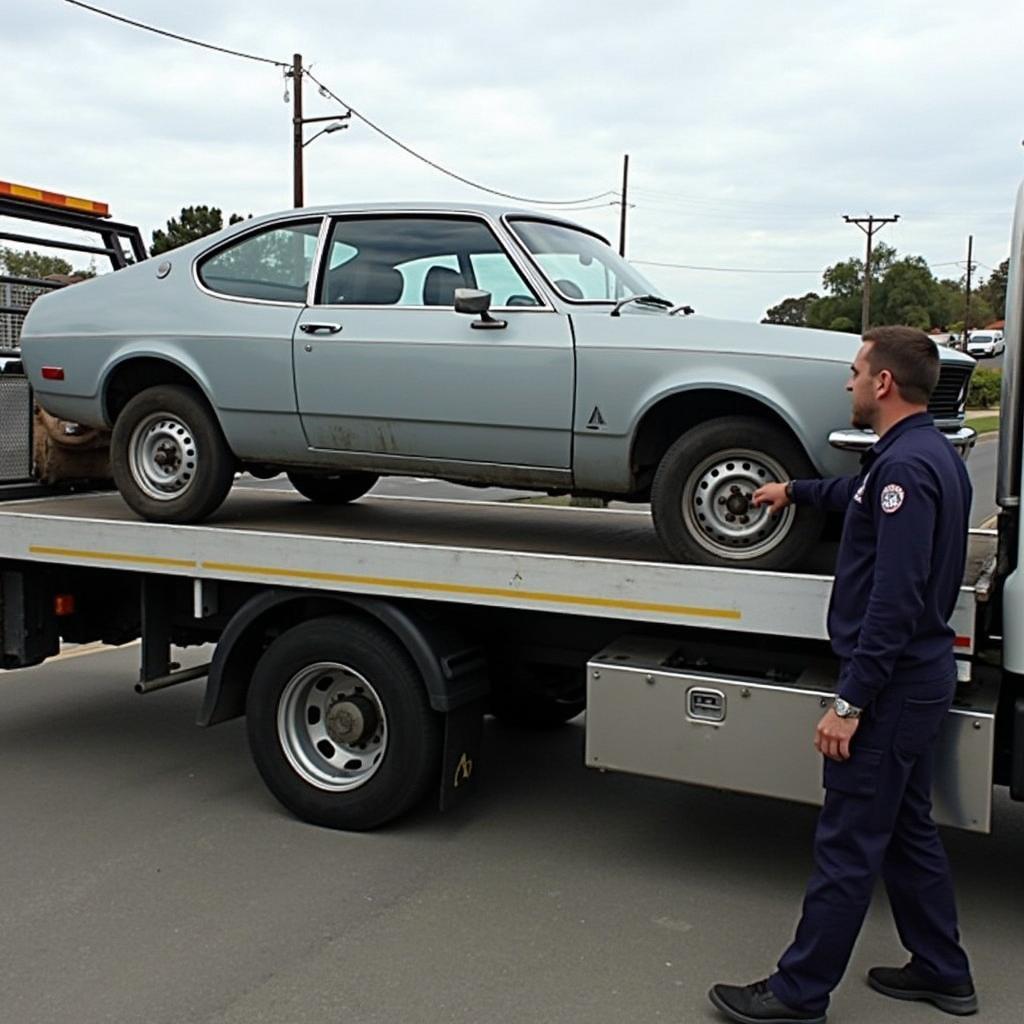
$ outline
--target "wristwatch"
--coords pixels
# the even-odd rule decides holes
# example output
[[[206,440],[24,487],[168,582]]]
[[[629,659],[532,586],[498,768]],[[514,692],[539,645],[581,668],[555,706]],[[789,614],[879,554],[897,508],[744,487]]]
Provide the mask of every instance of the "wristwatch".
[[[785,495],[788,501],[792,502],[794,500],[793,493],[793,480],[788,480],[785,485]]]
[[[846,719],[859,718],[863,710],[851,704],[841,697],[836,697],[833,705],[833,709],[838,717]]]

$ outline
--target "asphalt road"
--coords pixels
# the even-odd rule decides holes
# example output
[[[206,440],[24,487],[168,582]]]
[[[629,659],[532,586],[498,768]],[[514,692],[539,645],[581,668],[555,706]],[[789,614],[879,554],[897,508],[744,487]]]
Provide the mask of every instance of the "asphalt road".
[[[427,807],[384,831],[359,835],[320,830],[293,820],[269,797],[250,762],[240,720],[204,732],[193,725],[201,682],[141,697],[132,692],[137,650],[79,655],[4,676],[0,688],[0,915],[0,1018],[7,1024],[575,1024],[717,1021],[704,993],[715,980],[747,981],[765,975],[791,934],[808,866],[812,808],[583,769],[581,725],[544,735],[523,735],[488,724],[476,796],[446,816]],[[979,1022],[1020,1023],[1017,966],[1024,956],[1024,809],[998,792],[994,835],[945,834],[958,882],[964,932],[983,1000]],[[860,978],[874,962],[900,962],[901,954],[883,902],[878,902],[867,921],[849,977],[835,997],[830,1021],[935,1024],[938,1011],[918,1005],[892,1005],[866,988]]]
[[[974,492],[971,516],[971,527],[979,527],[994,515],[996,510],[995,497],[998,444],[998,434],[992,433],[984,435],[979,439],[970,455],[967,464]]]

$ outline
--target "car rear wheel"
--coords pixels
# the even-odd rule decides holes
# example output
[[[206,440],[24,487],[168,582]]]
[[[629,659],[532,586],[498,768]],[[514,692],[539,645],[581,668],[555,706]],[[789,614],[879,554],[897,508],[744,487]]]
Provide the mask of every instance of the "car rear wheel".
[[[129,401],[116,419],[111,440],[111,468],[115,483],[128,505],[143,518],[160,522],[189,523],[203,520],[221,505],[233,482],[235,461],[213,413],[200,395],[192,389],[176,385],[163,385],[146,389]]]
[[[790,506],[777,516],[772,516],[765,506],[755,507],[751,499],[758,486],[817,475],[800,446],[785,432],[771,423],[752,417],[726,416],[702,423],[683,434],[665,453],[655,474],[651,498],[652,513],[659,538],[673,560],[689,563],[776,570],[791,568],[807,556],[819,540],[825,520],[824,513],[815,508]]]
[[[346,472],[331,474],[316,474],[288,471],[287,476],[294,489],[311,501],[318,504],[333,505],[347,504],[365,495],[377,482],[379,478],[376,474],[357,472]]]

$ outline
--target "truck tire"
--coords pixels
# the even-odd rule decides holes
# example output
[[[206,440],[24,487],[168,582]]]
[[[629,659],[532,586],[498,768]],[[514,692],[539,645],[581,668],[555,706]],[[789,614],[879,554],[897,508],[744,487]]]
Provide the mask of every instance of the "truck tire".
[[[174,523],[194,523],[206,518],[222,504],[233,482],[235,461],[214,415],[202,397],[194,389],[176,385],[163,385],[145,389],[127,403],[115,421],[111,441],[111,470],[116,486],[129,506],[146,520]]]
[[[352,615],[316,618],[288,630],[273,642],[257,663],[247,697],[246,713],[250,746],[256,766],[271,792],[294,815],[315,825],[344,830],[369,830],[395,818],[412,808],[439,778],[443,720],[429,705],[426,687],[406,649],[385,628]]]
[[[379,477],[373,473],[355,472],[346,472],[330,474],[318,474],[288,471],[286,476],[295,490],[314,503],[326,505],[337,505],[346,504],[356,500],[368,492],[377,482]]]
[[[778,426],[757,418],[746,416],[725,416],[701,423],[687,431],[667,450],[656,471],[651,494],[652,515],[659,539],[671,558],[679,562],[783,571],[800,563],[818,543],[826,515],[816,508],[790,506],[774,518],[764,507],[756,508],[749,501],[754,490],[764,483],[816,476],[815,470],[798,444]]]

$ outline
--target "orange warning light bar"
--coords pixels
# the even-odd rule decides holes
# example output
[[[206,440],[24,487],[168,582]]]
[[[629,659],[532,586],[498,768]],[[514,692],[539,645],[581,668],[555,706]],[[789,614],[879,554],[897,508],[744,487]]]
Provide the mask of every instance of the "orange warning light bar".
[[[0,195],[7,195],[16,198],[55,207],[74,210],[102,217],[109,217],[109,208],[107,204],[87,199],[69,196],[8,182],[0,181]]]

